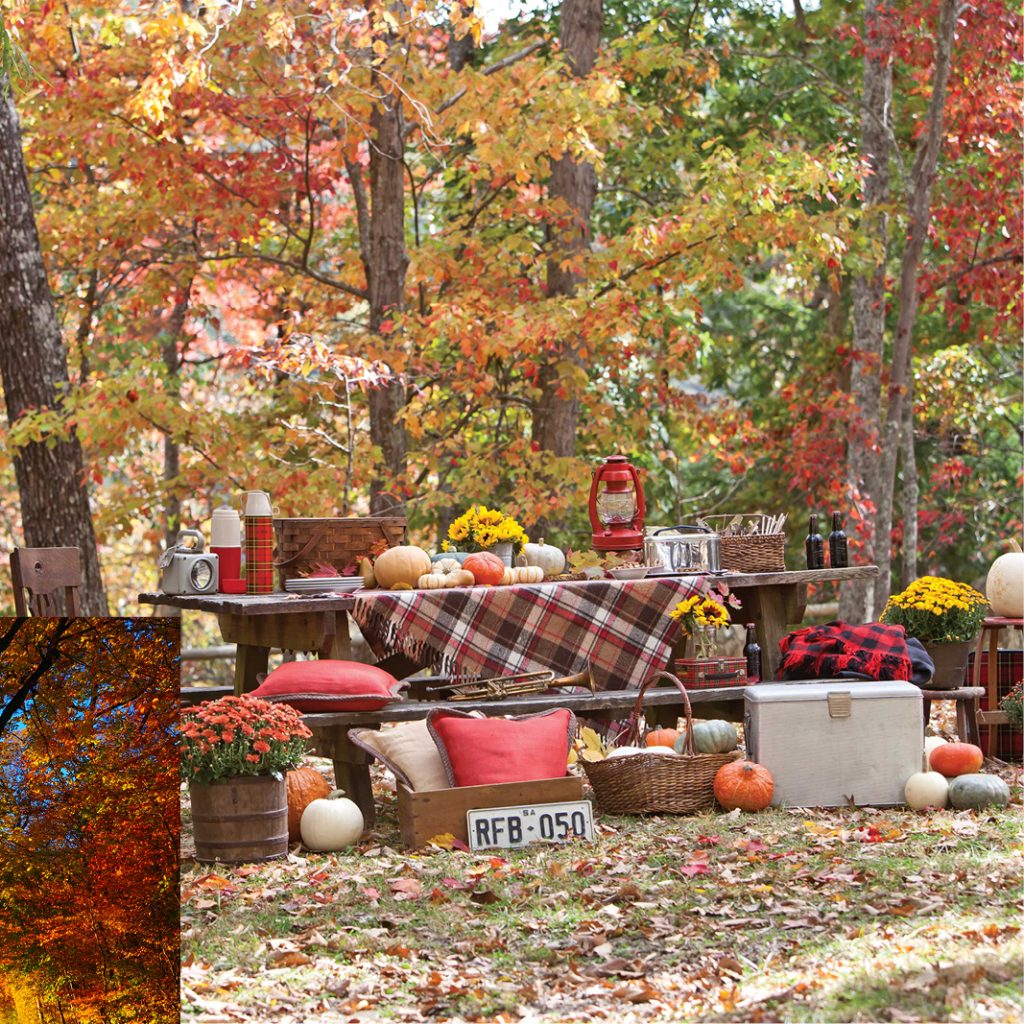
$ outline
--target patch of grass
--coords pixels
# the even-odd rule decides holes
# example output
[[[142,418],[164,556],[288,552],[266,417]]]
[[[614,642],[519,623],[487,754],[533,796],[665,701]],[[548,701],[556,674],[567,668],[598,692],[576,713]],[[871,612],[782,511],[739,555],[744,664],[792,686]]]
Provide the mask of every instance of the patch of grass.
[[[203,996],[205,984],[251,1014],[277,1000],[316,1013],[365,1019],[513,1020],[524,1014],[538,1024],[621,1017],[627,1012],[642,1021],[717,1020],[855,1021],[899,1019],[1019,1021],[1022,996],[1008,971],[1020,956],[1021,848],[1017,807],[989,814],[942,812],[925,815],[898,810],[770,811],[760,815],[632,818],[602,818],[595,844],[493,853],[400,850],[394,801],[384,799],[376,831],[358,849],[330,855],[297,854],[288,861],[243,871],[219,867],[231,890],[191,895],[184,908],[185,1009]],[[204,876],[205,867],[185,865],[184,888]]]

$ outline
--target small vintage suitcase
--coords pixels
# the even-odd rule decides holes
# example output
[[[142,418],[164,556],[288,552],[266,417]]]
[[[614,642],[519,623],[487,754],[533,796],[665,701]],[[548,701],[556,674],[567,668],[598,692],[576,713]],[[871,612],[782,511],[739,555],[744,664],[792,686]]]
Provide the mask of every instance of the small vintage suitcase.
[[[923,749],[923,699],[917,686],[901,681],[837,680],[817,682],[765,683],[745,689],[745,739],[749,758],[765,766],[772,774],[775,783],[773,806],[895,805],[904,803],[904,785],[910,776],[921,769]]]

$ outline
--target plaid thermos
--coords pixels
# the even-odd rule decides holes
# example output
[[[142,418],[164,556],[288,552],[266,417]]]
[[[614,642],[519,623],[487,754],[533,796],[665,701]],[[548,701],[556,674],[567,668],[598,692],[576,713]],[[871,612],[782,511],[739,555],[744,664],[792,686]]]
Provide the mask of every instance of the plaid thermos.
[[[267,594],[273,592],[273,545],[274,541],[272,511],[269,496],[265,492],[253,491],[248,493],[244,511],[244,522],[246,561],[246,590],[248,594]]]

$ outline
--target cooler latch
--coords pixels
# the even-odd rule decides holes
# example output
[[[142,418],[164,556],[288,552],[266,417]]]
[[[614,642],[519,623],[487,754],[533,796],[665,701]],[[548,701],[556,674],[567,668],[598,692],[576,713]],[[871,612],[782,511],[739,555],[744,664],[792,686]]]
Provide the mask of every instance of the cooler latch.
[[[847,691],[845,692],[829,692],[827,695],[829,714],[831,718],[847,718],[851,716],[852,702],[851,693]]]

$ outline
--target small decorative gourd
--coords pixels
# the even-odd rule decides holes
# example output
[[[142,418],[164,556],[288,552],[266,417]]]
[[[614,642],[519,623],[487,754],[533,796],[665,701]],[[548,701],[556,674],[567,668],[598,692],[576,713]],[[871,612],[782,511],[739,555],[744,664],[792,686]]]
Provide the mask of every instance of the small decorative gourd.
[[[693,726],[693,739],[696,750],[700,753],[725,753],[736,749],[738,745],[738,735],[734,726],[730,723],[723,720],[711,720],[703,722],[696,722]],[[681,746],[686,736],[681,736],[676,745],[677,751],[682,752]]]
[[[946,743],[935,748],[929,755],[929,764],[932,770],[936,771],[949,778],[978,772],[982,766],[984,759],[983,751],[975,745],[966,743]]]
[[[446,559],[453,559],[461,565],[472,552],[446,551],[441,551],[430,556],[432,562],[437,562]]]
[[[300,832],[303,845],[313,852],[323,852],[340,850],[358,841],[362,834],[364,823],[362,812],[354,802],[344,797],[343,790],[335,790],[325,798],[313,800],[303,811],[300,821]]]
[[[948,804],[949,783],[945,776],[935,771],[921,771],[910,776],[906,783],[904,792],[907,805],[914,810],[920,810],[927,807],[942,808]]]
[[[462,567],[461,563],[454,559],[447,558],[434,561],[429,572],[420,576],[417,582],[417,589],[443,589],[460,586],[472,586],[475,581],[473,574]]]
[[[645,753],[642,748],[631,746],[624,746],[612,749],[608,754],[607,758],[614,758],[624,756],[630,756]]]
[[[676,742],[680,739],[680,734],[678,730],[673,728],[658,728],[648,732],[645,737],[645,745],[650,746],[664,745],[674,749]]]
[[[723,765],[717,772],[713,782],[714,795],[719,804],[726,810],[740,809],[746,811],[759,811],[770,805],[774,791],[774,780],[769,770],[763,766],[752,761],[740,760]]]
[[[406,584],[409,589],[415,587],[420,576],[431,571],[431,561],[427,552],[415,546],[403,545],[390,548],[381,553],[373,563],[373,571],[378,585],[385,589],[392,589],[398,584]]]
[[[519,567],[506,567],[501,581],[503,585],[518,584],[535,584],[543,581],[545,572],[538,566],[521,566]]]
[[[299,767],[286,773],[289,842],[297,842],[301,839],[299,826],[302,813],[313,800],[323,798],[330,794],[331,787],[321,774],[311,767]]]
[[[544,538],[540,538],[537,543],[530,543],[524,544],[518,560],[519,564],[525,566],[536,566],[541,568],[545,576],[554,576],[563,572],[566,562],[564,553],[557,547],[545,543]]]
[[[644,749],[643,753],[647,754],[668,755],[675,757],[678,753],[671,746],[661,745],[649,745]]]
[[[1008,785],[999,777],[991,774],[975,773],[958,776],[949,783],[949,802],[955,809],[980,809],[990,806],[1005,806],[1010,800],[1010,791]]]

